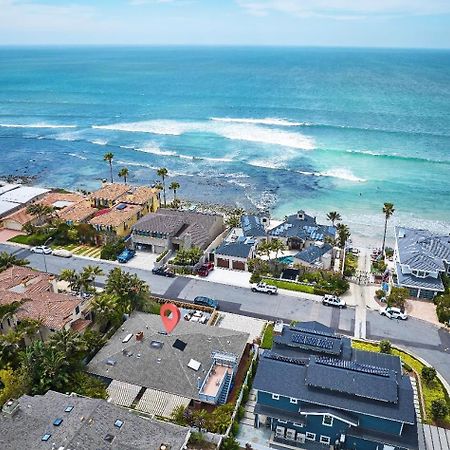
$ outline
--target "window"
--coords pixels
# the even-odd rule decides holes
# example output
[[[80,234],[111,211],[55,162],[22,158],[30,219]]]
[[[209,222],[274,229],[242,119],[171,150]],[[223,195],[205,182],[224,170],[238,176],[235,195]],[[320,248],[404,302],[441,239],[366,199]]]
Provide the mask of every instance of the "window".
[[[287,421],[279,419],[278,418],[278,423],[287,424]]]
[[[80,309],[78,305],[75,309],[75,313],[77,316],[80,312]]]
[[[326,444],[330,444],[330,437],[322,435],[320,437],[320,443]]]
[[[326,426],[330,426],[330,428],[333,424],[333,417],[328,415],[324,415],[323,418],[322,424]]]
[[[304,425],[300,423],[296,423],[294,422],[293,424],[294,426],[302,428]]]
[[[316,433],[306,432],[306,439],[309,440],[315,441],[316,437]]]
[[[297,402],[297,399],[293,398],[290,398],[290,403],[293,404],[297,404],[298,400]]]
[[[279,400],[279,395],[277,394],[272,394],[272,399],[277,400]]]

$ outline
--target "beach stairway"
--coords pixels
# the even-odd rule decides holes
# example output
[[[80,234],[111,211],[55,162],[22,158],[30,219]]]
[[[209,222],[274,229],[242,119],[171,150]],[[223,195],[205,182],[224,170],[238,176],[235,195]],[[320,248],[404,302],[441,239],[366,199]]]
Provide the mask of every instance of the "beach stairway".
[[[225,375],[225,379],[224,384],[222,390],[218,399],[218,404],[222,405],[226,403],[231,387],[232,376],[231,373],[227,371]]]

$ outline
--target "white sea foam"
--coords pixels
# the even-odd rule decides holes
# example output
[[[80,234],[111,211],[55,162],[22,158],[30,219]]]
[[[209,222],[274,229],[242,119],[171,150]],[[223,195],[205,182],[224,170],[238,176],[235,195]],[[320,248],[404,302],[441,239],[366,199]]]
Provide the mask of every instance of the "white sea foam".
[[[213,121],[207,122],[189,122],[170,120],[154,120],[148,121],[129,123],[122,123],[107,125],[93,126],[92,128],[97,129],[130,132],[138,132],[162,135],[170,135],[177,136],[188,133],[209,133],[218,135],[231,140],[238,140],[283,146],[288,147],[305,150],[311,150],[315,148],[315,144],[313,139],[296,132],[292,132],[279,129],[269,128],[251,123],[230,123]]]
[[[275,118],[263,118],[259,119],[253,118],[227,118],[229,117],[222,118],[216,117],[212,117],[211,120],[213,121],[229,123],[242,123],[262,125],[282,126],[286,127],[299,126],[307,126],[311,124],[304,122],[293,122],[285,119]]]
[[[272,169],[278,169],[282,168],[280,162],[278,161],[268,160],[262,159],[258,159],[256,160],[251,160],[247,161],[247,164],[252,166],[257,167]]]
[[[25,124],[10,124],[0,123],[0,127],[9,128],[47,128],[51,129],[68,128],[75,128],[78,126],[74,125],[65,125],[59,124],[59,125],[43,123]]]
[[[88,158],[78,154],[72,153],[68,153],[68,157],[69,156],[83,160],[87,160]]]
[[[353,182],[366,182],[366,179],[355,176],[350,170],[343,168],[336,168],[323,172],[317,172],[297,171],[298,173],[309,176],[326,177],[331,177]]]
[[[104,146],[108,144],[108,141],[105,139],[96,139],[89,141],[94,144]]]

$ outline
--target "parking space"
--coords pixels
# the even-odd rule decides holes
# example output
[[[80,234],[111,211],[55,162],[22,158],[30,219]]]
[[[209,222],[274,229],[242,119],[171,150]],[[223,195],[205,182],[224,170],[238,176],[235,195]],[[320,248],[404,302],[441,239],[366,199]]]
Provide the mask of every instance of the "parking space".
[[[155,263],[158,256],[158,254],[142,251],[136,251],[135,256],[125,264],[130,267],[146,270],[150,270],[153,269]]]

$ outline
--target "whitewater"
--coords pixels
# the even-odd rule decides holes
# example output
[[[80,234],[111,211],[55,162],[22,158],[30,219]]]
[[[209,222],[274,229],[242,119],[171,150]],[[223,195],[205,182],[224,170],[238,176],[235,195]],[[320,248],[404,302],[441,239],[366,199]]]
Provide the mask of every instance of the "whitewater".
[[[37,185],[89,190],[97,188],[101,180],[109,176],[109,168],[102,158],[107,151],[114,154],[114,175],[123,167],[128,167],[130,183],[149,184],[157,182],[156,168],[167,167],[170,181],[177,179],[181,186],[179,195],[190,200],[239,205],[254,210],[270,210],[273,217],[281,218],[299,209],[305,209],[324,221],[327,211],[338,210],[356,235],[379,239],[383,229],[382,204],[389,200],[397,208],[390,225],[401,224],[449,232],[450,216],[450,53],[443,51],[400,51],[357,49],[234,48],[44,49],[0,49],[0,176],[23,174],[34,177]]]

